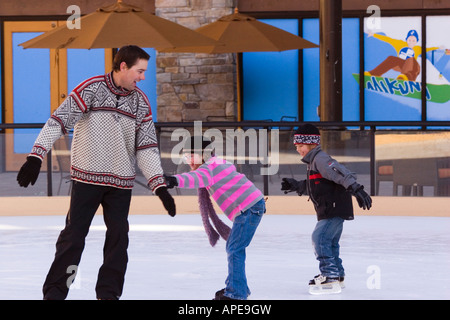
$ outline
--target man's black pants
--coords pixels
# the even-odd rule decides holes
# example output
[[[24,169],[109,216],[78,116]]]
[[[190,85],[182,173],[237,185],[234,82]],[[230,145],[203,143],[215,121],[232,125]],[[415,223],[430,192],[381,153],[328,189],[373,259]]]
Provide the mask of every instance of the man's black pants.
[[[66,218],[66,223],[57,240],[55,257],[43,286],[44,299],[53,300],[65,299],[74,277],[73,273],[78,267],[85,244],[85,239],[87,235],[93,218],[99,206],[102,205],[104,221],[107,229],[103,251],[103,264],[99,270],[96,288],[97,299],[117,299],[121,297],[128,258],[127,254],[128,242],[128,216],[131,197],[131,190],[111,187],[94,185],[73,181],[71,195],[70,208]]]

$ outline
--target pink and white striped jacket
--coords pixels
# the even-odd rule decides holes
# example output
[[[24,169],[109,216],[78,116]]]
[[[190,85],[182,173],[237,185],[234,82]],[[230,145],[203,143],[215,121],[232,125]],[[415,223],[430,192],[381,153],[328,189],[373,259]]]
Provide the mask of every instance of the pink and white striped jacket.
[[[263,199],[263,194],[245,175],[238,172],[233,164],[221,158],[213,157],[195,170],[190,172],[174,175],[177,179],[179,188],[200,188],[205,187],[224,213],[233,221],[241,212],[247,210],[260,200]]]

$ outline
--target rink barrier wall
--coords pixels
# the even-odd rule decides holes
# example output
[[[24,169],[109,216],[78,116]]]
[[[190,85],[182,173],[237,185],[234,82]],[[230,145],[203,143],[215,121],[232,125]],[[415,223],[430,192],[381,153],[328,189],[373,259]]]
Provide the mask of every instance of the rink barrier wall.
[[[370,211],[359,209],[355,198],[353,198],[353,203],[356,215],[399,216],[419,216],[450,217],[450,197],[389,197],[378,196],[372,197],[373,205]],[[66,215],[69,207],[70,197],[67,196],[59,197],[1,197],[0,216],[34,216],[57,215]],[[267,214],[306,215],[315,215],[315,213],[312,202],[308,201],[308,197],[288,196],[269,196],[266,203],[267,209]],[[131,203],[130,214],[165,214],[166,212],[159,198],[155,196],[133,196]],[[199,214],[198,201],[197,196],[174,196],[175,201],[177,208],[177,214]],[[216,212],[221,213],[221,211],[215,203]],[[102,210],[100,206],[98,213],[101,214]]]
[[[376,161],[381,159],[376,154],[376,134],[388,130],[393,133],[407,132],[420,134],[427,133],[432,131],[449,132],[449,121],[320,121],[318,122],[307,122],[318,127],[322,130],[333,131],[342,133],[346,131],[349,133],[354,132],[368,133],[367,141],[369,154],[369,183],[367,186],[370,191],[372,196],[375,195],[377,175],[376,174]],[[159,142],[163,133],[167,138],[171,130],[182,129],[191,132],[200,126],[202,130],[208,128],[213,129],[226,130],[231,129],[234,135],[238,129],[247,128],[244,130],[253,129],[261,129],[265,132],[282,128],[282,132],[289,133],[297,127],[306,123],[302,121],[267,121],[269,120],[255,121],[203,121],[181,122],[156,122],[154,123]],[[53,189],[53,175],[52,150],[49,150],[46,156],[47,178],[47,196],[54,196]],[[0,123],[0,138],[3,129],[26,129],[41,128],[46,124],[42,123]],[[269,174],[262,175],[263,185],[261,190],[265,195],[269,194]],[[404,158],[405,154],[399,153],[400,148],[395,148],[389,151],[389,155],[388,159],[395,159]],[[443,147],[436,150],[436,155],[447,157],[441,150],[448,150]],[[427,153],[427,157],[433,157],[432,153]],[[268,153],[265,156],[269,155],[270,148],[266,148]],[[164,157],[165,151],[160,154]],[[354,129],[359,127],[359,131]],[[412,157],[416,158],[417,154]]]

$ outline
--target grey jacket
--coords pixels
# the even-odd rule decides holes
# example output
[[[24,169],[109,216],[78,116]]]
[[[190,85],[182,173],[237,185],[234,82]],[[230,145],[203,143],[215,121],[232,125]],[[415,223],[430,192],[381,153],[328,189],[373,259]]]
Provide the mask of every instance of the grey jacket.
[[[356,182],[356,178],[355,174],[342,165],[322,150],[319,145],[308,153],[302,160],[307,166],[306,192],[312,200],[317,214],[318,220],[335,217],[340,217],[347,220],[351,220],[354,218],[352,200],[351,194],[346,190],[349,186]]]

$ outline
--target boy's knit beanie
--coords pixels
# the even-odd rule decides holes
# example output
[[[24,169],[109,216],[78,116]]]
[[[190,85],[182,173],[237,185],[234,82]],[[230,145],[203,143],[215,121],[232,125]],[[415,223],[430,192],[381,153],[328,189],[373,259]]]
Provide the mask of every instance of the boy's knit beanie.
[[[311,124],[306,124],[302,125],[295,131],[294,136],[294,142],[293,140],[294,145],[299,144],[320,144],[320,132],[318,128]]]

